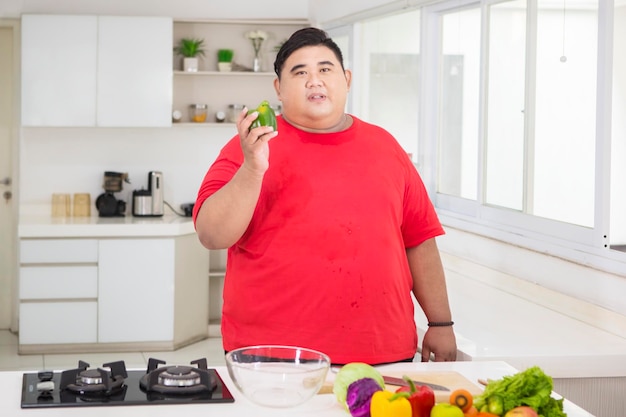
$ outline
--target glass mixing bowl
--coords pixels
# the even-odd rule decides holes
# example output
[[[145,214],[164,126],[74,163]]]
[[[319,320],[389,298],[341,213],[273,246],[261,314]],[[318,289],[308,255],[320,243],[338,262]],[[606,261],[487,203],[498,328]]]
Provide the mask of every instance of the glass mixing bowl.
[[[283,408],[296,406],[305,402],[315,395],[320,389],[325,380],[330,364],[330,359],[326,354],[306,348],[291,346],[265,345],[246,347],[231,351],[226,356],[226,363],[229,374],[234,383],[244,396],[254,403],[262,406]]]

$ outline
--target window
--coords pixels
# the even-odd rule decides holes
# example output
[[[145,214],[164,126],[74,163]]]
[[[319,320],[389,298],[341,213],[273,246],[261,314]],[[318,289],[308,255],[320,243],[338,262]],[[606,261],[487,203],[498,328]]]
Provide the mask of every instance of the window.
[[[597,77],[596,68],[598,64],[597,43],[598,22],[597,13],[597,0],[566,0],[559,6],[548,0],[538,0],[536,53],[534,100],[533,126],[530,125],[528,141],[534,141],[527,165],[531,168],[527,213],[587,227],[594,227],[594,200]]]
[[[355,72],[351,111],[359,117],[388,128],[414,158],[444,224],[580,262],[623,276],[626,265],[626,90],[626,3],[595,0],[443,0],[415,9],[355,22],[352,28]]]
[[[612,38],[613,42],[612,55],[613,60],[612,105],[612,118],[610,160],[611,167],[610,176],[610,193],[611,197],[610,206],[610,243],[612,248],[626,253],[626,4],[616,1],[615,6],[613,27],[614,31]]]
[[[418,144],[417,140],[419,100],[420,55],[420,10],[412,11],[369,20],[357,25],[355,42],[358,46],[359,53],[355,60],[355,81],[353,113],[364,120],[381,126],[388,130],[398,141],[415,162],[417,158]]]
[[[439,153],[437,189],[441,193],[473,200],[477,199],[478,140],[480,65],[480,44],[481,22],[480,9],[473,8],[444,14],[442,18],[442,28],[443,32],[441,50],[439,60],[441,85],[439,110],[440,114]]]
[[[488,37],[484,68],[485,123],[483,136],[479,141],[480,126],[481,9],[479,4],[472,8],[444,13],[441,18],[442,38],[439,67],[440,95],[439,157],[437,189],[439,193],[471,199],[480,203],[587,227],[593,227],[594,213],[596,57],[597,10],[586,1],[582,10],[577,5],[578,0],[567,0],[570,10],[555,8],[553,2],[539,0],[536,16],[536,44],[526,43],[527,6],[525,0],[514,0],[487,7]],[[526,83],[526,73],[531,74],[533,82]],[[527,61],[526,54],[534,57]]]
[[[435,158],[426,159],[424,170],[435,204],[446,223],[489,235],[515,239],[526,246],[579,260],[581,251],[591,254],[602,265],[605,259],[624,265],[626,257],[608,249],[626,248],[626,176],[622,161],[626,160],[626,128],[621,121],[626,107],[626,58],[623,29],[626,18],[626,7],[616,7],[614,36],[602,19],[612,18],[612,13],[600,13],[598,0],[562,0],[460,1],[440,2],[423,9],[425,31],[422,35],[430,40],[423,51],[425,79],[435,86],[423,86],[423,107],[436,109],[422,112],[420,122],[427,125],[420,133],[420,147],[430,142]],[[606,110],[611,108],[610,72],[611,53],[614,54],[612,127]],[[614,40],[614,47],[609,51],[602,50]]]
[[[524,207],[525,145],[524,137],[525,125],[525,110],[526,24],[526,0],[516,0],[491,6],[489,16],[488,62],[487,66],[488,76],[486,136],[488,140],[485,158],[486,183],[485,192],[485,204],[523,211]]]
[[[526,47],[526,1],[517,0],[489,6],[489,34],[487,74],[486,129],[485,203],[581,226],[594,227],[595,131],[597,43],[597,3],[568,0],[560,5],[542,0],[537,2],[535,48]],[[532,75],[533,82],[526,84],[525,71]],[[527,62],[524,55],[529,52],[533,58]],[[525,104],[524,93],[529,93]]]

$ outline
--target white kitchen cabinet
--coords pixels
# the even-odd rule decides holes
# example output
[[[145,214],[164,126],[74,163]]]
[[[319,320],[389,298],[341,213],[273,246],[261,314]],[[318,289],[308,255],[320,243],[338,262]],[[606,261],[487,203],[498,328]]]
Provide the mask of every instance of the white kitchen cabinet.
[[[88,239],[46,239],[44,240],[22,240],[20,244],[19,327],[20,343],[34,345],[68,343],[97,343],[97,271],[95,266],[98,258],[96,240]]]
[[[20,321],[20,328],[19,332],[20,344],[28,345],[85,344],[97,342],[97,301],[59,302],[50,301],[33,303],[21,302],[19,311]]]
[[[22,36],[21,68],[22,72],[22,125],[27,126],[94,126],[96,121],[97,31],[97,16],[72,16],[24,15],[21,20]]]
[[[96,263],[98,259],[98,241],[95,239],[30,239],[20,241],[20,263],[24,264],[35,263],[39,264],[50,263],[58,264],[63,263]]]
[[[33,266],[24,266],[20,268],[20,285],[19,292],[21,300],[66,299],[90,298],[95,300],[98,296],[98,271],[96,265],[77,265],[73,266],[61,265],[35,265]]]
[[[168,222],[151,229],[141,228],[142,223],[126,225],[129,230],[136,230],[137,235],[130,234],[119,237],[103,237],[108,225],[99,224],[96,217],[96,224],[92,226],[94,238],[67,236],[67,225],[58,225],[61,237],[20,237],[19,293],[19,352],[24,353],[43,353],[78,350],[85,351],[102,351],[103,347],[127,350],[173,350],[208,336],[209,295],[209,254],[198,241],[196,234],[185,231],[151,235],[156,230],[170,230]]]
[[[24,15],[22,19],[22,126],[103,126],[114,127],[171,126],[172,85],[172,19],[163,17]]]
[[[171,125],[172,87],[172,19],[164,17],[144,17],[100,16],[98,22],[98,50],[97,125],[126,127],[141,126],[155,126],[166,127]]]
[[[99,248],[99,335],[98,339],[100,343],[121,342],[167,341],[173,339],[174,284],[175,250],[173,239],[111,239],[100,241]]]

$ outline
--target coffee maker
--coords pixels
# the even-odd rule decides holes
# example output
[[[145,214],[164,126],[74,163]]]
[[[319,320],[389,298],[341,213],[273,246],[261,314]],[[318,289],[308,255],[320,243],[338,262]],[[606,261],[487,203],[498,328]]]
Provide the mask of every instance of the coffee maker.
[[[134,190],[133,193],[133,216],[144,217],[156,217],[163,216],[164,212],[163,173],[158,171],[150,171],[148,174],[148,189]]]
[[[103,186],[105,192],[96,198],[95,204],[100,217],[125,217],[126,205],[125,201],[116,199],[113,193],[122,191],[123,187],[123,182],[130,183],[127,173],[122,173],[109,171],[105,171]]]

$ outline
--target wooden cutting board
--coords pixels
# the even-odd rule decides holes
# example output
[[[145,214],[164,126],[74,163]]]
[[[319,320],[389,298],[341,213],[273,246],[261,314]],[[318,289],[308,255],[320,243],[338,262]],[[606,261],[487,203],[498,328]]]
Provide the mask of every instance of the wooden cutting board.
[[[450,393],[456,389],[462,388],[467,390],[475,396],[483,392],[482,388],[476,383],[470,381],[459,373],[452,371],[438,371],[406,372],[400,373],[389,371],[385,371],[383,375],[401,378],[405,374],[414,380],[432,383],[448,387],[451,391],[435,391],[436,402],[448,402]],[[333,386],[332,382],[326,382],[319,391],[319,394],[332,393]],[[386,390],[394,391],[398,388],[397,386],[387,385]]]

